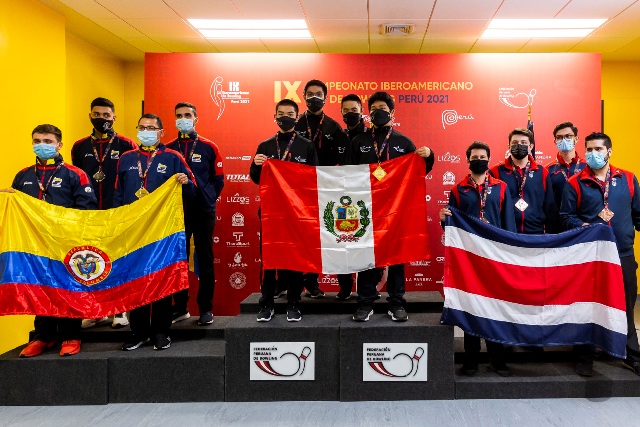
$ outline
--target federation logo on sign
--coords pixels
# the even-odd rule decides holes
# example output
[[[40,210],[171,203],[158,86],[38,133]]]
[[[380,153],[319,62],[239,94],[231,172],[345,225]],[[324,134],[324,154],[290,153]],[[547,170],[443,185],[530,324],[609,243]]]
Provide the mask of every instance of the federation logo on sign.
[[[250,380],[270,380],[280,381],[282,380],[307,381],[315,379],[315,342],[252,342],[250,345]]]
[[[335,201],[330,201],[325,208],[323,217],[326,230],[336,237],[336,242],[355,242],[359,241],[360,237],[364,236],[370,223],[369,214],[370,213],[363,201],[356,202],[357,207],[352,205],[352,201],[351,197],[345,195],[340,198],[340,204],[335,208]]]
[[[214,103],[220,109],[216,120],[219,120],[225,109],[225,100],[228,100],[232,104],[249,104],[249,92],[244,92],[240,90],[240,82],[236,81],[232,81],[228,82],[228,91],[224,91],[222,83],[224,79],[220,76],[217,76],[212,83],[210,89],[210,95]]]
[[[413,382],[418,381],[423,382],[427,382],[427,343],[363,343],[363,381],[392,381]]]
[[[68,271],[76,281],[86,286],[91,286],[101,282],[107,278],[111,272],[112,266],[111,260],[105,252],[93,246],[78,246],[71,249],[66,255],[63,261]]]
[[[514,93],[514,88],[506,87],[500,87],[498,91],[499,100],[505,105],[511,108],[517,108],[519,109],[526,108],[533,104],[534,98],[536,94],[536,89],[531,89],[528,94],[523,92]]]
[[[243,273],[239,272],[235,272],[230,276],[229,281],[231,287],[238,290],[244,288],[246,284],[246,277]]]

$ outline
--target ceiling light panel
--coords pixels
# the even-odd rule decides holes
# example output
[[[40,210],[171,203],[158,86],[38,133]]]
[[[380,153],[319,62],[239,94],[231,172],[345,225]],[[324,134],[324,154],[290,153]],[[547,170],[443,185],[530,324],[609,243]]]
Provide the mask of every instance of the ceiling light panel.
[[[594,29],[606,22],[606,19],[495,19],[490,22],[488,29]]]
[[[482,39],[498,39],[521,38],[582,38],[588,36],[594,29],[517,29],[487,29],[481,36]]]

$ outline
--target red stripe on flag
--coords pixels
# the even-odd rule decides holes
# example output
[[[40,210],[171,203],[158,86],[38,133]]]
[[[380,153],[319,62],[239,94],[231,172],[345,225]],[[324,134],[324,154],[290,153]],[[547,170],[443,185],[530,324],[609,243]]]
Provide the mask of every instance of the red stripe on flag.
[[[260,189],[262,220],[262,260],[264,269],[293,269],[299,271],[322,271],[322,266],[316,168],[294,163],[269,160],[263,166]],[[291,210],[285,210],[282,206],[292,206]]]
[[[151,274],[109,289],[90,292],[76,292],[39,285],[19,284],[0,284],[0,315],[17,314],[33,314],[45,316],[80,318],[97,318],[124,312],[160,299],[170,295],[189,286],[188,275],[188,265],[186,261],[180,261]]]
[[[445,255],[445,286],[482,296],[520,304],[537,306],[548,305],[563,305],[579,302],[594,302],[625,311],[625,301],[621,267],[607,262],[593,262],[576,265],[553,267],[533,267],[505,264],[475,255],[462,249],[446,246]]]
[[[429,259],[429,240],[427,224],[426,189],[425,177],[426,171],[424,159],[413,153],[411,153],[396,159],[384,162],[380,165],[388,174],[380,181],[370,174],[372,194],[372,221],[374,232],[376,266],[382,266],[406,263],[412,261]],[[371,163],[369,171],[373,172],[379,165]]]

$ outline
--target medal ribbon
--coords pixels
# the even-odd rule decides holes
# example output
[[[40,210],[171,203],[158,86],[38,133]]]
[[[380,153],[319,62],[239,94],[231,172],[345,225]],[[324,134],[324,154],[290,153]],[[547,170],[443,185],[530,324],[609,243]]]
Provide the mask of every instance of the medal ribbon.
[[[276,146],[278,159],[287,161],[286,160],[286,158],[289,153],[291,147],[296,135],[295,130],[292,134],[292,136],[287,145],[283,155],[281,157],[280,153],[281,153],[279,145],[278,136],[281,134],[279,133],[276,134]]]
[[[484,218],[484,213],[487,199],[488,195],[489,181],[489,177],[487,173],[485,173],[485,177],[484,186],[481,192],[479,190],[480,202],[480,219]],[[478,190],[479,185],[475,181],[469,174],[469,179],[473,185],[474,189]]]
[[[34,168],[34,170],[40,191],[41,191],[43,196],[43,200],[55,174],[61,169],[65,162],[61,161],[54,170],[48,180],[45,187],[44,185],[43,187],[41,180],[38,176],[37,162]],[[46,175],[46,170],[45,172],[45,177]]]
[[[112,143],[115,138],[116,135],[114,134],[109,141],[105,150],[103,154],[102,158],[99,158],[98,153],[96,149],[95,145],[92,141],[92,147],[95,158],[98,163],[99,167],[99,171],[102,171],[102,165],[108,154],[110,150]]]
[[[138,153],[137,162],[137,164],[139,176],[141,180],[141,188],[145,188],[145,181],[151,165],[155,157],[158,152],[157,148],[147,160],[146,169],[143,174],[140,158],[141,153]]]
[[[610,167],[607,171],[606,177],[604,182],[603,182],[596,178],[596,181],[599,185],[603,193],[603,200],[605,208],[606,209],[608,210],[608,201],[610,185],[612,179]]]
[[[524,188],[530,169],[530,162],[527,162],[527,164],[524,169],[519,169],[523,172],[522,179],[518,181],[520,181],[519,190],[519,198],[524,200],[523,198],[523,194]],[[516,167],[512,159],[510,159],[513,166]]]
[[[563,164],[561,164],[556,158],[556,162],[559,167],[561,172],[567,181],[568,181],[569,177],[576,175],[581,172],[580,165],[580,163],[576,160],[574,172],[572,174],[570,171],[571,166],[570,164],[566,166],[567,171],[565,172]]]
[[[311,141],[314,142],[318,137],[318,148],[321,148],[322,140],[322,133],[321,135],[322,124],[324,120],[325,116],[324,112],[323,112],[317,129],[312,138],[311,135],[311,129],[307,110],[307,112],[304,113],[307,115],[306,119],[307,123],[307,127],[308,135],[309,136]]]
[[[198,141],[197,138],[195,138],[192,147],[189,154],[186,158],[188,160],[188,164],[191,165],[192,161],[192,158]],[[189,141],[185,142],[185,155],[186,153],[186,149],[188,142]],[[181,152],[182,150],[182,146],[180,140],[179,141],[180,146]]]
[[[379,151],[378,150],[377,145],[377,141],[374,132],[373,127],[371,133],[373,141],[374,150],[378,159],[378,163],[382,162],[381,161],[380,157],[384,151],[386,147],[391,134],[393,129],[390,127],[384,140]],[[387,151],[387,160],[389,160],[389,151]]]

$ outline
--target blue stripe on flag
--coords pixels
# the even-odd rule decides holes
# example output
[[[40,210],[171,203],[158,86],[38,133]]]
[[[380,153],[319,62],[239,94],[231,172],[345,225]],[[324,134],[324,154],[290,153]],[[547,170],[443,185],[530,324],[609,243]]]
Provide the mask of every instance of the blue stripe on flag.
[[[136,250],[117,260],[112,260],[112,269],[108,277],[103,281],[94,285],[86,286],[76,281],[68,271],[63,262],[45,257],[21,252],[5,252],[0,255],[0,286],[5,283],[42,285],[69,291],[84,292],[90,292],[113,288],[160,270],[179,261],[186,260],[186,241],[184,231],[180,231]]]

